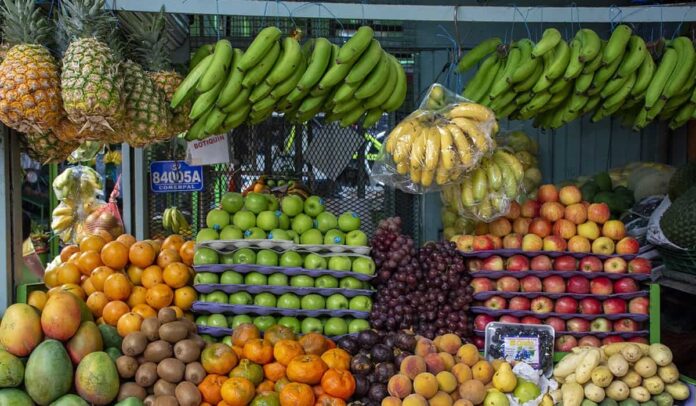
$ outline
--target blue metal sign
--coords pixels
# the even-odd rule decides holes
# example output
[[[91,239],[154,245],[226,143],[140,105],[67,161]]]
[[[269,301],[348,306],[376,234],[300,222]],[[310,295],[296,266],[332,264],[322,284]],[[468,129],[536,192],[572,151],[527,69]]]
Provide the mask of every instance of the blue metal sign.
[[[153,161],[150,165],[150,187],[152,191],[156,193],[179,192],[186,192],[203,191],[203,170],[202,166],[191,166],[183,161]]]

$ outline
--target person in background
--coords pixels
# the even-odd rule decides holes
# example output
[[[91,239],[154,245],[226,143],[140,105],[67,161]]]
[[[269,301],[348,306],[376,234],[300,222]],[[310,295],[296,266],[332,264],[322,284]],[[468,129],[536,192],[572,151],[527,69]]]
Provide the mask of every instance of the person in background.
[[[43,279],[44,273],[44,268],[39,257],[36,253],[30,236],[31,232],[31,220],[29,215],[23,211],[22,226],[22,253],[24,265],[21,272],[19,284],[23,284],[35,282],[39,282]]]

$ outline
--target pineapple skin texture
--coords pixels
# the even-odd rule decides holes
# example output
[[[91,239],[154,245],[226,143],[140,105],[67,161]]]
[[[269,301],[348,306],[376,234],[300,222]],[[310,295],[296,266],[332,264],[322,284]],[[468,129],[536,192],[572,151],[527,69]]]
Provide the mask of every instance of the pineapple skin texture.
[[[158,88],[164,92],[166,102],[170,103],[174,93],[184,79],[182,75],[174,71],[158,71],[156,72],[149,72],[149,76]],[[191,102],[188,101],[176,109],[171,110],[172,116],[170,124],[170,135],[175,135],[187,131],[190,127],[192,123],[190,118],[188,117],[191,109]]]
[[[60,85],[60,77],[58,64],[47,48],[40,45],[20,44],[9,49],[0,65],[0,120],[9,127],[24,133],[45,133],[57,125],[63,115]]]
[[[59,140],[51,130],[44,133],[28,132],[23,138],[26,143],[26,151],[31,158],[43,164],[58,163],[65,161],[72,152],[79,147],[79,142],[66,142]]]

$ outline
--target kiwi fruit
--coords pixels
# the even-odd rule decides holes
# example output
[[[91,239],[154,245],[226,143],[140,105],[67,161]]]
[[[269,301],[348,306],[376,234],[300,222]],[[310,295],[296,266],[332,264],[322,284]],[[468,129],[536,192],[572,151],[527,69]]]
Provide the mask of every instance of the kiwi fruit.
[[[201,402],[202,398],[200,393],[198,389],[194,384],[190,382],[185,381],[180,383],[176,386],[175,393],[176,398],[178,401],[180,406],[198,406]]]
[[[171,395],[163,395],[161,396],[156,396],[155,398],[154,405],[152,406],[179,406],[179,404],[175,396]]]
[[[160,378],[154,385],[153,389],[155,396],[166,395],[175,395],[176,385],[168,382]]]
[[[160,325],[161,325],[159,321],[156,317],[151,317],[144,320],[141,325],[140,331],[144,333],[147,337],[149,341],[155,341],[159,339],[159,333],[158,333]]]
[[[144,406],[154,406],[155,401],[155,397],[152,393],[145,398],[143,402],[144,404]]]
[[[173,322],[167,323],[160,326],[159,331],[159,335],[161,339],[169,342],[174,344],[184,339],[188,336],[188,327],[186,323],[181,321],[175,321]]]
[[[134,376],[139,366],[138,361],[134,358],[126,355],[122,355],[116,360],[116,364],[119,375],[122,378],[128,379]]]
[[[175,358],[168,358],[161,361],[157,366],[157,375],[161,378],[168,382],[176,384],[180,382],[183,378],[185,370],[185,365],[179,360]]]
[[[185,317],[180,320],[180,321],[184,323],[187,327],[189,332],[189,338],[193,337],[191,336],[197,333],[198,330],[196,324],[191,320]]]
[[[149,343],[146,348],[144,354],[146,361],[157,363],[164,359],[172,357],[173,353],[172,345],[168,342],[163,340],[160,340]]]
[[[165,307],[166,308],[159,309],[157,318],[161,324],[164,324],[175,321],[177,320],[177,316],[175,311],[173,309]]]
[[[205,348],[207,344],[203,338],[197,334],[190,336],[190,340],[194,341],[198,346],[201,351]]]
[[[207,373],[200,362],[191,362],[186,365],[184,377],[186,381],[192,382],[196,385],[200,384],[203,380],[206,377]]]
[[[146,336],[142,331],[137,331],[128,334],[122,341],[122,350],[123,354],[134,357],[141,354],[145,349],[147,345],[148,341]]]
[[[176,343],[174,347],[174,353],[175,357],[185,363],[193,362],[199,358],[201,351],[198,345],[194,340],[190,339],[186,339]]]
[[[147,394],[145,389],[137,384],[133,382],[126,382],[122,383],[119,389],[117,400],[121,401],[130,397],[135,397],[142,401],[146,398]]]
[[[137,384],[144,388],[146,388],[154,384],[158,378],[157,369],[157,365],[152,362],[147,362],[140,365],[135,375],[135,380]]]
[[[142,354],[137,357],[136,356],[136,360],[139,366],[140,365],[141,365],[147,362],[149,362],[145,359],[144,354]]]

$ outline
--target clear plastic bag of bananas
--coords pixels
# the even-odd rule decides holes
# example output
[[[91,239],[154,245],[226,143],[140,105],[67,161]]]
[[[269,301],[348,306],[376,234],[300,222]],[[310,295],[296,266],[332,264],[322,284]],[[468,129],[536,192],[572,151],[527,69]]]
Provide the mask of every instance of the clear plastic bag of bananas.
[[[53,180],[52,186],[57,199],[62,201],[68,199],[76,199],[80,197],[84,199],[103,195],[103,179],[92,167],[78,165],[67,168]]]
[[[405,192],[417,194],[441,190],[443,186],[460,182],[466,176],[467,172],[477,167],[483,157],[491,153],[495,145],[493,137],[498,130],[498,125],[493,111],[482,105],[469,101],[437,83],[432,85],[418,108],[395,127],[388,136],[380,157],[375,164],[372,171],[372,178],[375,182],[395,187]]]
[[[100,198],[103,194],[103,179],[95,170],[87,166],[78,165],[66,169],[54,179],[52,186],[55,194],[60,203],[52,212],[51,230],[60,237],[63,242],[70,243],[78,240],[85,231],[84,221],[98,209],[107,204]]]

